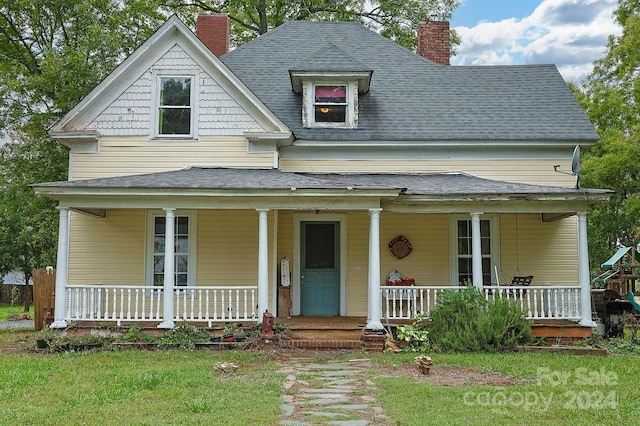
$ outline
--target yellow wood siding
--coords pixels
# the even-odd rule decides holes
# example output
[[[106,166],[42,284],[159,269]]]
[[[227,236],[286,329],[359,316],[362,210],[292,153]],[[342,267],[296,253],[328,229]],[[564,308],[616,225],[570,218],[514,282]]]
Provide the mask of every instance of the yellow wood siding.
[[[106,219],[98,219],[77,213],[72,214],[70,238],[69,282],[73,284],[94,284],[98,282],[117,285],[144,285],[146,210],[109,210]],[[254,210],[229,211],[225,210],[199,210],[197,214],[197,234],[196,275],[197,285],[205,286],[236,285],[240,286],[257,285],[258,251],[258,213]],[[273,213],[268,216],[269,228],[268,239],[272,241]],[[271,290],[272,258],[270,254],[269,268],[270,286]]]
[[[70,227],[69,280],[70,284],[95,284],[99,282],[109,285],[144,285],[145,233],[145,210],[110,210],[106,219],[99,219],[75,212],[71,212]]]
[[[381,219],[380,233],[381,257],[381,277],[384,284],[390,271],[398,270],[402,277],[414,277],[418,286],[430,285],[449,285],[449,219],[447,214],[435,214],[431,215],[419,214],[404,215],[400,214],[382,214]],[[388,243],[398,235],[403,235],[412,243],[413,251],[403,259],[398,259],[393,255],[388,247]]]
[[[91,154],[79,153],[73,154],[72,167],[72,179],[83,179],[148,173],[180,169],[191,165],[206,166],[270,168],[273,164],[273,155],[264,153],[256,154],[247,152],[247,140],[242,137],[212,137],[202,138],[197,142],[184,141],[180,142],[160,141],[150,141],[146,138],[142,137],[117,138],[113,137],[103,137],[100,142],[100,152]]]
[[[532,160],[508,159],[500,160],[360,160],[283,160],[279,163],[283,171],[302,172],[423,172],[461,171],[484,178],[514,182],[570,187],[575,186],[575,177],[555,172],[553,166],[560,165],[560,170],[571,170],[570,160],[562,159]]]
[[[278,217],[278,226],[277,255],[278,262],[285,257],[289,258],[290,260],[294,260],[293,247],[293,213],[290,211],[280,211]],[[279,279],[277,284],[280,284]],[[278,267],[279,269],[279,262]]]
[[[366,316],[368,303],[368,272],[369,214],[349,214],[347,217],[348,239],[347,246],[347,298],[346,315],[351,316]]]
[[[200,210],[198,216],[198,285],[257,285],[258,237],[258,213],[251,210],[238,211],[210,210]]]
[[[543,223],[539,214],[523,214],[511,215],[500,215],[501,237],[501,269],[500,280],[509,282],[514,275],[534,275],[533,285],[544,285],[545,283],[571,285],[577,285],[578,281],[577,228],[576,218],[572,217],[549,223]]]
[[[380,221],[380,262],[381,284],[384,283],[390,271],[397,270],[404,276],[410,276],[416,279],[416,285],[449,285],[449,269],[448,250],[449,244],[448,215],[394,214],[382,214]],[[368,274],[369,214],[348,214],[348,256],[347,315],[367,315],[368,291]],[[388,248],[388,243],[400,233],[408,238],[413,247],[412,254],[402,259],[396,259]]]

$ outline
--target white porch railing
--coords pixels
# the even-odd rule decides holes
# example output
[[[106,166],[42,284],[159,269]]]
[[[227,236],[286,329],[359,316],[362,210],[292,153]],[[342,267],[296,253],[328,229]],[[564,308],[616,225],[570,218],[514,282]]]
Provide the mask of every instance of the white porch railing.
[[[580,288],[576,286],[486,286],[483,290],[486,299],[505,298],[519,303],[527,319],[564,319],[577,320],[581,319],[580,298]],[[425,313],[430,316],[431,311],[437,303],[442,291],[461,289],[466,287],[436,286],[381,286],[382,306],[382,318],[389,319],[409,319],[413,316],[421,313]]]
[[[123,321],[148,322],[158,322],[163,320],[163,288],[146,286],[82,285],[67,285],[66,290],[64,320],[69,321],[115,321],[119,326]],[[233,286],[199,287],[174,287],[174,321],[198,321],[207,322],[210,328],[213,322],[242,321],[257,319],[256,305],[257,301],[257,286]]]

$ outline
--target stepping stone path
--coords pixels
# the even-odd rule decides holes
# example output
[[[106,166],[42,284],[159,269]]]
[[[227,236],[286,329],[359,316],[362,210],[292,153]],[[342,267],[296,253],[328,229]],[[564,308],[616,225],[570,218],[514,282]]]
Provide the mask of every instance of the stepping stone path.
[[[301,358],[294,358],[278,371],[287,375],[282,396],[283,404],[281,405],[282,413],[280,425],[302,426],[309,425],[372,426],[390,424],[389,420],[376,398],[377,389],[374,383],[368,379],[367,369],[371,368],[370,359],[356,359],[341,361],[313,361]]]

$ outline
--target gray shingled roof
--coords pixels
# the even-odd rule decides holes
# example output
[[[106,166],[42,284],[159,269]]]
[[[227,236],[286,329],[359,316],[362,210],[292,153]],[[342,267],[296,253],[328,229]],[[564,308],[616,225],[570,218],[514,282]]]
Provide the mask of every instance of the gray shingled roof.
[[[554,65],[458,67],[441,65],[428,61],[357,23],[292,21],[279,27],[221,57],[223,61],[294,133],[297,138],[322,140],[443,141],[472,140],[510,141],[557,141],[593,142],[599,138]],[[349,56],[351,68],[356,62],[373,71],[370,92],[359,97],[359,120],[357,129],[306,129],[301,124],[301,96],[292,91],[289,70],[296,68],[314,53],[321,51],[327,57]],[[332,56],[322,49],[330,49],[333,43],[342,51]],[[332,61],[326,65],[331,70],[337,70],[340,66]]]
[[[179,170],[138,175],[113,177],[71,181],[53,182],[34,185],[41,188],[96,189],[165,189],[169,190],[188,189],[219,190],[289,190],[293,188],[301,190],[308,189],[345,190],[389,190],[408,195],[429,195],[433,196],[518,194],[525,195],[572,195],[590,193],[605,194],[610,190],[580,189],[513,183],[485,179],[462,173],[407,174],[330,173],[326,174],[285,172],[275,169],[244,169],[191,167]]]

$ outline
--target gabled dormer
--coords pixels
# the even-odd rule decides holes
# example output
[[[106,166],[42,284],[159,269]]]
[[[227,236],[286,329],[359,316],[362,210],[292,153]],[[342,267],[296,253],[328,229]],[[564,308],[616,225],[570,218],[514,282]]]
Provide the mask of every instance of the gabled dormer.
[[[358,118],[358,102],[359,96],[368,92],[373,71],[349,55],[333,42],[327,42],[324,46],[289,70],[293,91],[302,96],[302,112],[301,117],[303,126],[310,128],[357,128]]]

